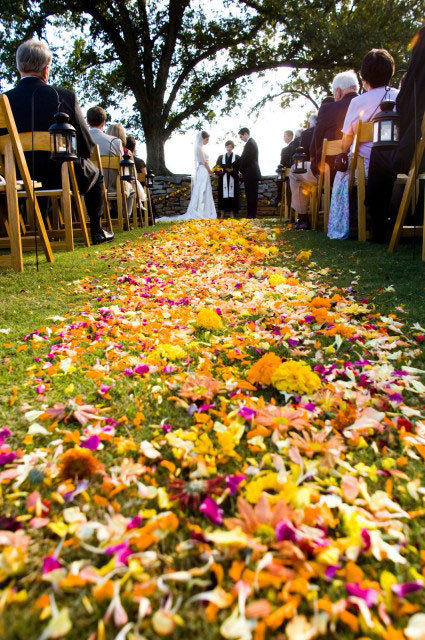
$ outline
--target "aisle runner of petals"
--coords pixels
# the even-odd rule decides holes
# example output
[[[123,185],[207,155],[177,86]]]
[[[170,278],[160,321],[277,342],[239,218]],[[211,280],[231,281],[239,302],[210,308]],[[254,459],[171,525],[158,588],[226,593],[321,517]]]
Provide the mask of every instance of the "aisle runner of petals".
[[[25,338],[35,358],[27,373],[34,400],[21,408],[28,432],[19,439],[11,423],[0,430],[0,477],[3,505],[0,521],[0,606],[9,621],[24,615],[31,622],[29,638],[152,639],[167,635],[174,638],[282,639],[301,640],[331,636],[421,640],[425,638],[424,566],[425,424],[423,373],[413,366],[421,345],[421,327],[407,328],[394,316],[384,317],[348,290],[336,290],[326,270],[316,271],[311,252],[279,251],[279,230],[233,221],[182,224],[150,235],[148,240],[109,249],[97,259],[115,260],[110,278],[98,281],[88,278],[72,285],[90,300],[77,316],[55,319],[55,325],[41,328]]]

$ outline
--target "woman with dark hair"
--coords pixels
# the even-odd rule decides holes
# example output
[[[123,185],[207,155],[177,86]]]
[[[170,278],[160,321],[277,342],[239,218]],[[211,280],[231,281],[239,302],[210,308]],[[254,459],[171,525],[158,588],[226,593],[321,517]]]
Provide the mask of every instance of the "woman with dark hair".
[[[234,213],[238,213],[239,209],[239,179],[238,174],[240,157],[234,153],[234,142],[229,140],[225,144],[226,152],[217,158],[216,166],[221,168],[223,172],[219,175],[218,192],[218,208],[220,212],[220,219],[223,219],[226,211],[229,214],[230,218],[234,218]]]
[[[185,214],[178,216],[162,217],[158,219],[158,222],[170,222],[192,220],[213,219],[217,218],[213,197],[210,177],[212,174],[209,164],[209,159],[207,154],[204,150],[205,145],[209,143],[209,134],[204,131],[199,131],[195,140],[194,154],[195,166],[195,174],[192,181],[192,189],[190,202],[187,210]]]
[[[385,99],[395,100],[399,90],[388,87],[394,72],[394,60],[386,49],[372,49],[363,59],[360,73],[363,81],[364,93],[352,99],[347,111],[342,129],[343,134],[342,145],[344,151],[348,152],[353,142],[358,122],[369,122],[380,108],[381,102]],[[349,169],[344,172],[337,171],[334,183],[331,202],[328,231],[328,237],[332,239],[346,239],[349,234]],[[365,170],[367,176],[372,143],[362,143],[359,147],[359,156],[364,158]]]

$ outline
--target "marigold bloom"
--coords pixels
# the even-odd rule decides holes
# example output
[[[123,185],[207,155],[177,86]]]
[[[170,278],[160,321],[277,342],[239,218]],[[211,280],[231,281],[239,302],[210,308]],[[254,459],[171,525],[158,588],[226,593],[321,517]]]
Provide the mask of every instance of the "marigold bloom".
[[[307,363],[300,361],[288,360],[280,365],[273,373],[271,377],[272,384],[280,391],[288,393],[293,393],[299,395],[310,395],[320,389],[321,385],[320,377],[315,373]]]
[[[77,478],[89,477],[95,474],[103,468],[103,466],[97,458],[88,449],[75,447],[68,450],[62,457],[60,466],[61,477],[72,479]]]
[[[268,281],[270,286],[274,287],[281,284],[285,284],[286,283],[286,279],[283,275],[278,273],[274,273],[269,276]]]
[[[278,367],[282,364],[282,360],[275,353],[271,352],[261,357],[249,370],[247,376],[248,381],[252,384],[270,385],[272,382],[272,375]]]
[[[221,319],[217,312],[210,309],[204,308],[199,311],[197,315],[196,322],[197,326],[209,330],[220,330],[224,327]]]
[[[157,347],[150,355],[153,360],[157,360],[163,358],[172,361],[181,359],[186,357],[187,353],[183,348],[178,345],[166,344],[162,344]]]

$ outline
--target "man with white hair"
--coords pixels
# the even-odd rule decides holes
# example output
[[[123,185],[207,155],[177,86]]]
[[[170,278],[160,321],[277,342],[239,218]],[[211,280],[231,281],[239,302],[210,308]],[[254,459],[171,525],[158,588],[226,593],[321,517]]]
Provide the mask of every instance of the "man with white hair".
[[[21,78],[16,87],[6,92],[15,120],[18,132],[30,132],[34,123],[34,131],[47,131],[54,122],[54,115],[59,111],[66,113],[69,117],[69,122],[76,129],[77,152],[78,159],[74,163],[77,180],[80,192],[84,195],[89,218],[93,244],[101,244],[112,240],[114,236],[101,228],[100,221],[104,196],[103,175],[90,159],[91,151],[94,145],[74,92],[60,87],[53,87],[48,84],[52,53],[45,42],[32,39],[24,42],[17,48],[16,61]],[[41,151],[34,154],[34,178],[41,181],[44,189],[52,189],[61,187],[61,164],[50,160],[50,153]],[[29,166],[32,171],[31,154],[29,154]],[[34,110],[32,122],[32,107]]]
[[[307,163],[307,172],[303,174],[295,174],[291,173],[290,178],[291,182],[292,206],[298,213],[298,228],[308,228],[308,216],[307,212],[309,197],[308,190],[300,188],[301,182],[308,183],[313,186],[317,184],[320,169],[319,168],[322,153],[323,139],[334,140],[342,138],[342,128],[347,110],[352,99],[358,95],[359,83],[355,71],[351,70],[339,73],[333,79],[332,88],[335,101],[331,102],[327,100],[323,102],[318,112],[310,147],[310,163]],[[329,157],[325,160],[330,166],[332,182],[335,175],[334,164],[334,157]]]

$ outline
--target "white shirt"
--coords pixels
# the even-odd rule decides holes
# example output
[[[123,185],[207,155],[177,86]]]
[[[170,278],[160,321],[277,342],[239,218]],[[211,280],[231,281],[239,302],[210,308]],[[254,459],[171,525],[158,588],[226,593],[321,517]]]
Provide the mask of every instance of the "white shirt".
[[[343,133],[354,137],[355,135],[358,121],[366,122],[370,121],[373,115],[380,111],[380,104],[384,98],[395,101],[398,94],[398,89],[392,88],[379,87],[370,90],[352,99],[347,111],[342,129]],[[369,159],[372,147],[372,143],[362,143],[359,147],[359,156]]]

